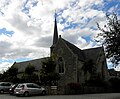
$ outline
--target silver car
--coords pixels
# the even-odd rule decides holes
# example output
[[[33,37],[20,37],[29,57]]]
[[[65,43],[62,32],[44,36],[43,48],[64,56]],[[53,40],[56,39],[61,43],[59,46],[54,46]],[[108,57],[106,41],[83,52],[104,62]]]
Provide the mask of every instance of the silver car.
[[[17,84],[19,85],[15,88],[14,93],[16,96],[22,96],[20,95],[24,96],[35,95],[41,95],[39,94],[45,95],[46,93],[46,92],[45,88],[42,87],[34,83],[24,83],[20,84]]]
[[[0,92],[1,94],[7,92],[9,92],[9,89],[12,84],[11,82],[0,82]]]

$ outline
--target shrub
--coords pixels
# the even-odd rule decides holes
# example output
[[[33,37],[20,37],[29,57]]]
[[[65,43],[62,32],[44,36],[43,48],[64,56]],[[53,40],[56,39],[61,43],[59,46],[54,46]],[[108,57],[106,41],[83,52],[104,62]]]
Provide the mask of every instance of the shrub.
[[[70,89],[77,90],[81,89],[80,88],[80,84],[78,83],[69,83],[68,85]]]

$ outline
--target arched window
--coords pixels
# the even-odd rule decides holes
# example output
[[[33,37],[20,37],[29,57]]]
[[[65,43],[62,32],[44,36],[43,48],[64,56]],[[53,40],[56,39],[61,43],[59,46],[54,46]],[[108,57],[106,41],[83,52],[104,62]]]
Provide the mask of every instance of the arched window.
[[[64,61],[63,61],[62,57],[59,57],[58,62],[59,70],[58,68],[59,72],[60,73],[64,73],[65,71],[64,65]]]

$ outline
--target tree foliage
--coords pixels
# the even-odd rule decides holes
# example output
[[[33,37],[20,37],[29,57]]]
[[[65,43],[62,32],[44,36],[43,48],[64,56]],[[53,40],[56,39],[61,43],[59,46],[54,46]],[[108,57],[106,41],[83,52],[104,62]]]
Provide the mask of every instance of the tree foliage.
[[[120,92],[120,79],[118,78],[112,78],[108,81],[111,83],[112,87],[112,91],[115,92]]]
[[[37,83],[39,81],[39,77],[38,76],[35,72],[35,66],[30,63],[29,63],[25,69],[25,71],[21,77],[20,81],[21,79],[21,82],[32,82]]]
[[[42,69],[40,71],[40,79],[42,83],[51,85],[53,81],[54,85],[58,79],[59,81],[60,77],[59,74],[55,72],[56,66],[56,64],[52,57],[51,57],[46,60],[42,62]]]
[[[35,67],[31,64],[29,63],[26,68],[25,71],[25,73],[29,75],[33,74],[34,70],[35,72]]]
[[[34,73],[30,75],[23,73],[23,75],[21,77],[20,82],[27,82],[32,83],[30,82],[34,83],[38,83],[39,81],[38,75]]]
[[[86,60],[82,68],[82,69],[86,75],[87,72],[92,73],[94,68],[94,64],[95,65],[92,59],[88,59],[90,60]]]
[[[19,82],[19,78],[17,76],[18,72],[18,68],[12,67],[9,68],[9,69],[3,72],[3,74],[1,74],[0,81],[7,81],[15,83],[18,83]]]
[[[120,61],[120,21],[115,13],[111,14],[113,15],[106,15],[106,19],[107,19],[106,25],[104,25],[104,28],[101,28],[97,22],[98,27],[101,32],[101,33],[98,34],[98,37],[102,37],[102,39],[103,37],[102,42],[105,47],[106,54],[107,58],[109,58],[114,65],[117,65]]]
[[[9,68],[7,72],[8,72],[9,76],[17,76],[18,72],[18,68],[12,67],[10,68]]]

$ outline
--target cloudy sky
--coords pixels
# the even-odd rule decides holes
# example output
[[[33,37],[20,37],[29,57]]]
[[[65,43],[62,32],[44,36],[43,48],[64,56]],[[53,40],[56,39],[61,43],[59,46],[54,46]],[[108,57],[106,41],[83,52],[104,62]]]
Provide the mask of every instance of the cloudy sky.
[[[52,41],[53,32],[54,24],[54,18],[55,10],[57,15],[58,30],[60,35],[65,39],[69,41],[77,46],[82,49],[90,48],[100,46],[100,44],[95,43],[95,38],[99,31],[97,27],[96,22],[97,22],[102,26],[104,25],[106,20],[105,18],[105,14],[115,12],[120,16],[120,0],[0,0],[0,71],[4,70],[10,66],[16,61],[17,62],[25,61],[49,56],[50,51],[49,50],[50,45],[51,47]]]

